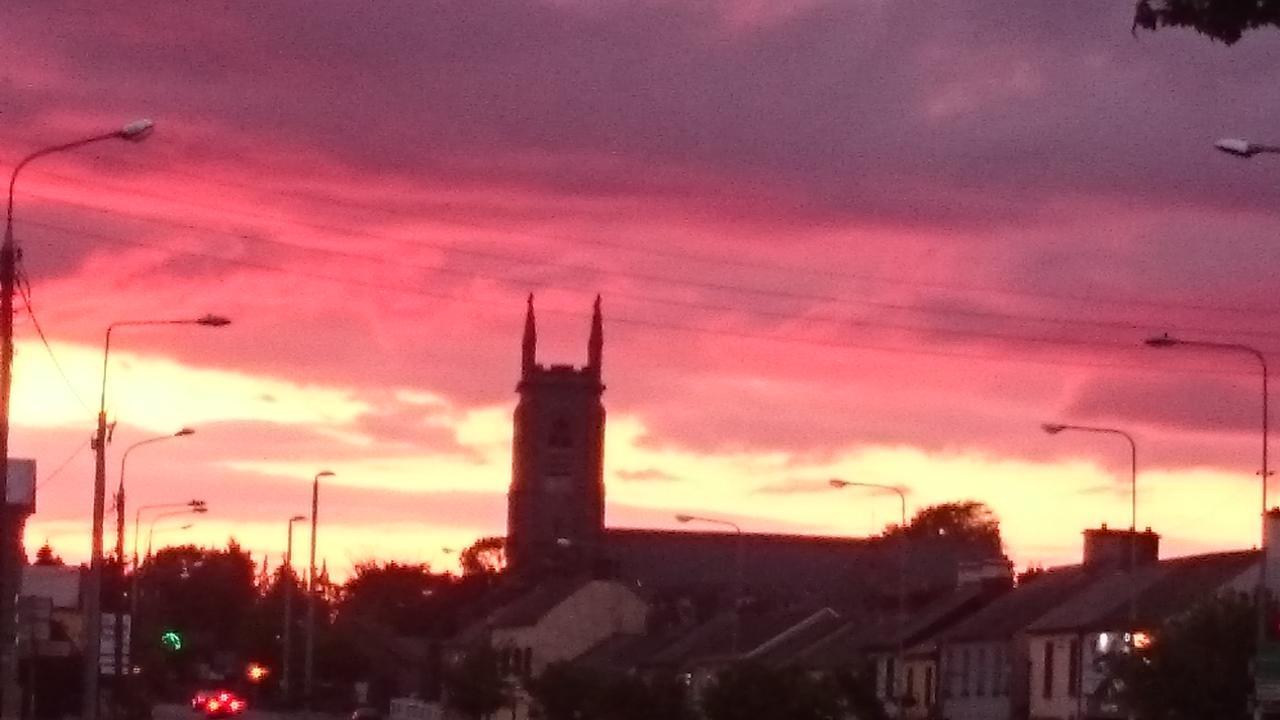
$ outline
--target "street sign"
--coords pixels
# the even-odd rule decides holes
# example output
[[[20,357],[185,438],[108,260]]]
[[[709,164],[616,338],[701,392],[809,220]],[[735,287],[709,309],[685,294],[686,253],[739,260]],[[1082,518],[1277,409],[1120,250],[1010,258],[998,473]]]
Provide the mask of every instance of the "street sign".
[[[104,615],[101,630],[101,641],[99,659],[99,673],[106,675],[115,675],[115,656],[116,652],[115,615]],[[130,666],[131,615],[123,615],[121,624],[122,634],[122,658],[125,669]]]

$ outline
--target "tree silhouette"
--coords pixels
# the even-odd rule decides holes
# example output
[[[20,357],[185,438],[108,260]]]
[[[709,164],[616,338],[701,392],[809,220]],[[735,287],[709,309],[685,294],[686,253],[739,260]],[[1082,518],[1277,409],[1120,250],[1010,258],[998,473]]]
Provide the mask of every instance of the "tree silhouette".
[[[1153,30],[1163,27],[1191,28],[1212,39],[1230,45],[1240,40],[1245,32],[1267,27],[1280,26],[1280,0],[1139,0],[1136,5],[1133,23],[1134,31],[1138,28]]]
[[[486,644],[471,647],[447,665],[443,678],[445,702],[449,707],[470,720],[481,720],[490,716],[500,709],[511,705],[515,689],[512,682],[500,668],[496,651]]]
[[[799,670],[776,669],[754,664],[742,664],[729,667],[720,672],[702,697],[702,710],[707,720],[836,720],[844,717],[847,704],[841,687],[833,678],[812,676]]]
[[[490,575],[499,574],[506,569],[505,538],[498,536],[479,538],[460,554],[460,563],[463,569],[464,575]]]
[[[910,521],[905,531],[896,525],[889,526],[885,537],[905,536],[912,539],[924,539],[940,537],[950,538],[958,543],[970,545],[996,556],[1003,550],[999,522],[991,509],[984,503],[976,501],[959,501],[930,506],[919,510]]]
[[[63,566],[66,564],[61,557],[56,554],[47,540],[37,551],[33,564],[37,566]]]
[[[1104,684],[1101,693],[1131,704],[1143,718],[1214,718],[1218,720],[1245,719],[1252,682],[1250,664],[1254,655],[1256,626],[1255,603],[1242,596],[1224,596],[1204,603],[1182,616],[1170,620],[1155,632],[1149,645],[1130,654],[1108,655],[1108,669],[1113,681]]]

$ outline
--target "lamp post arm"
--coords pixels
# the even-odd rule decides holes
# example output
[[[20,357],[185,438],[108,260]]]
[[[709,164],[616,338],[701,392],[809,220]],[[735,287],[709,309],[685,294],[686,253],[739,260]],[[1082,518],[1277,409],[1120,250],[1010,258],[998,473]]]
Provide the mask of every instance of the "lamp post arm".
[[[6,221],[6,240],[10,240],[12,236],[12,226],[14,202],[14,190],[19,173],[31,162],[45,156],[73,149],[99,141],[120,137],[120,131],[113,131],[54,146],[43,148],[27,155],[15,166],[11,174],[8,186]]]

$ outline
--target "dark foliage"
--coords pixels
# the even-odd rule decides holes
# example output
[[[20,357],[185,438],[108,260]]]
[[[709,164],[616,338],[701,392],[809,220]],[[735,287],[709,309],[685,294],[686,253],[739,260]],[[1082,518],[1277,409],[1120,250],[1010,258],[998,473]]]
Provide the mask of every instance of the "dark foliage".
[[[745,664],[730,667],[719,673],[702,698],[702,710],[708,720],[838,720],[845,717],[845,711],[848,705],[839,682],[829,677],[813,677],[801,671],[778,670],[756,665]]]
[[[690,703],[686,686],[676,678],[667,676],[643,677],[633,674],[606,674],[563,663],[550,665],[539,677],[529,681],[528,689],[543,720],[651,720],[656,717],[665,720],[693,720],[696,716]]]
[[[506,567],[505,538],[498,536],[481,538],[477,540],[460,554],[460,561],[464,575],[496,575],[504,571]]]
[[[446,665],[443,676],[446,704],[462,716],[474,720],[482,720],[512,703],[513,683],[500,669],[497,653],[485,644],[470,649]]]
[[[1280,26],[1280,0],[1139,0],[1135,9],[1133,27],[1153,30],[1164,27],[1191,28],[1212,39],[1229,45],[1239,41],[1245,32],[1267,27]]]
[[[1253,601],[1240,597],[1224,597],[1205,603],[1189,613],[1168,622],[1155,633],[1149,646],[1134,653],[1111,656],[1109,666],[1115,682],[1103,687],[1124,703],[1133,705],[1140,717],[1176,720],[1208,718],[1235,720],[1248,717],[1247,707],[1252,685],[1250,668],[1255,646],[1256,618]]]
[[[960,501],[930,506],[917,511],[904,531],[894,524],[886,532],[886,537],[893,537],[905,534],[908,538],[918,539],[938,537],[948,537],[992,555],[998,555],[1002,550],[1002,541],[998,519],[986,504],[976,501]]]
[[[56,555],[50,544],[46,541],[37,551],[33,564],[37,566],[63,566],[66,564],[61,557]]]

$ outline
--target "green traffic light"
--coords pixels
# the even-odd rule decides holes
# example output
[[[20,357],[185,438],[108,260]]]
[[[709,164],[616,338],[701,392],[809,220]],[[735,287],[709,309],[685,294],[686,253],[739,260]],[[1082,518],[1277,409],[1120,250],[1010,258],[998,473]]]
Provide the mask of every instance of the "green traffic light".
[[[171,651],[179,651],[183,646],[183,641],[181,635],[174,631],[170,630],[163,633],[160,638],[162,646]]]

